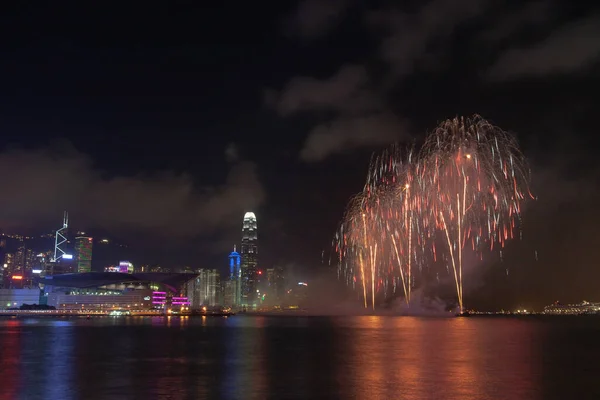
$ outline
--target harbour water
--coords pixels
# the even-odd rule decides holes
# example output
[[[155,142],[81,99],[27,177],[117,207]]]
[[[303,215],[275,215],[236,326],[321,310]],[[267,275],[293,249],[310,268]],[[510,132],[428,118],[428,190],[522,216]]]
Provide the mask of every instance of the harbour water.
[[[431,318],[376,316],[344,317],[278,317],[241,315],[232,317],[194,317],[48,318],[0,318],[0,399],[201,399],[205,398],[226,399],[453,399],[468,400],[511,399],[600,399],[600,386],[597,382],[600,371],[600,318],[590,316]]]

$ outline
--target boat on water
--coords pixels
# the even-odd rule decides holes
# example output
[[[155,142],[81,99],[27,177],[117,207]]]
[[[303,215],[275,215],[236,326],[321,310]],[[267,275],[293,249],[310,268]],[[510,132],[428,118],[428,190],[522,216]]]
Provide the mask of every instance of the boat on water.
[[[197,310],[193,310],[190,315],[209,316],[231,316],[235,315],[235,313],[231,308],[227,307],[228,308],[218,307],[211,307],[213,308],[202,307],[201,309]]]
[[[131,314],[132,313],[128,310],[122,310],[116,309],[118,310],[114,310],[110,311],[108,315],[111,316],[130,316]]]
[[[236,314],[232,312],[213,312],[205,314],[207,316],[232,316]]]
[[[469,317],[471,315],[468,311],[464,310],[456,314],[456,317]]]

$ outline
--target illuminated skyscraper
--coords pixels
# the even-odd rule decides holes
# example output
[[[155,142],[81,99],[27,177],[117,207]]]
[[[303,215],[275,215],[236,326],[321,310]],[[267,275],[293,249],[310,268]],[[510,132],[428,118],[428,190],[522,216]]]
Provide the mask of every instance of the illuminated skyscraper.
[[[203,306],[208,306],[212,307],[218,305],[220,286],[220,273],[215,269],[210,270],[208,269],[200,269],[198,272],[198,277],[188,283],[187,292],[188,299],[190,300],[192,308],[197,309]]]
[[[227,299],[228,303],[226,305],[236,307],[241,305],[241,258],[240,254],[236,250],[235,245],[233,251],[229,256],[229,263],[230,269],[229,280],[226,285],[228,293],[227,294]]]
[[[66,253],[64,247],[68,240],[66,236],[68,228],[68,214],[65,210],[63,218],[63,224],[62,228],[58,229],[55,234],[55,242],[54,255],[51,260],[52,263],[56,263],[63,258],[70,259],[69,257],[64,257]]]
[[[257,220],[254,212],[247,212],[244,216],[242,232],[241,257],[242,295],[241,303],[244,305],[251,307],[256,305],[256,292],[257,262],[258,253],[257,244]]]
[[[78,232],[78,235],[75,239],[75,257],[77,268],[77,273],[91,272],[93,242],[93,238],[86,236],[84,232]]]
[[[12,275],[16,271],[16,267],[15,256],[13,253],[6,253],[4,259],[4,263],[3,267],[8,275]]]
[[[26,249],[23,241],[21,241],[17,250],[15,254],[15,261],[14,272],[18,274],[23,275],[25,271],[26,251]]]

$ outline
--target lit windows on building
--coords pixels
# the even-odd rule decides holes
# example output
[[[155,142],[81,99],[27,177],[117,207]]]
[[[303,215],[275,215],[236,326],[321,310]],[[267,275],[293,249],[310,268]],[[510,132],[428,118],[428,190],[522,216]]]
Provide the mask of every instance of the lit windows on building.
[[[91,272],[92,255],[93,245],[93,238],[86,236],[77,236],[75,239],[75,260],[77,267],[77,272],[82,273],[87,272]],[[80,232],[80,234],[84,235],[84,232]]]
[[[257,258],[258,254],[257,231],[257,220],[254,212],[248,212],[244,215],[242,231],[241,256],[241,286],[242,290],[241,297],[241,304],[247,306],[252,307],[257,305],[257,297],[256,293],[257,287]]]

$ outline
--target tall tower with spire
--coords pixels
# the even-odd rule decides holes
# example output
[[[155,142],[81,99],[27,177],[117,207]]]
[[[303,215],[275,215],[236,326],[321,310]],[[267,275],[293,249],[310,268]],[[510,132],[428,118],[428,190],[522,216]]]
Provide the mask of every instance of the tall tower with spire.
[[[257,297],[256,291],[258,251],[257,234],[257,220],[254,212],[248,212],[244,215],[242,231],[241,258],[241,274],[242,286],[241,301],[242,305],[249,307],[255,306]]]
[[[234,244],[233,252],[229,256],[230,273],[229,280],[228,284],[231,298],[231,304],[227,304],[237,307],[241,305],[241,258],[240,254],[236,250],[236,246]]]

